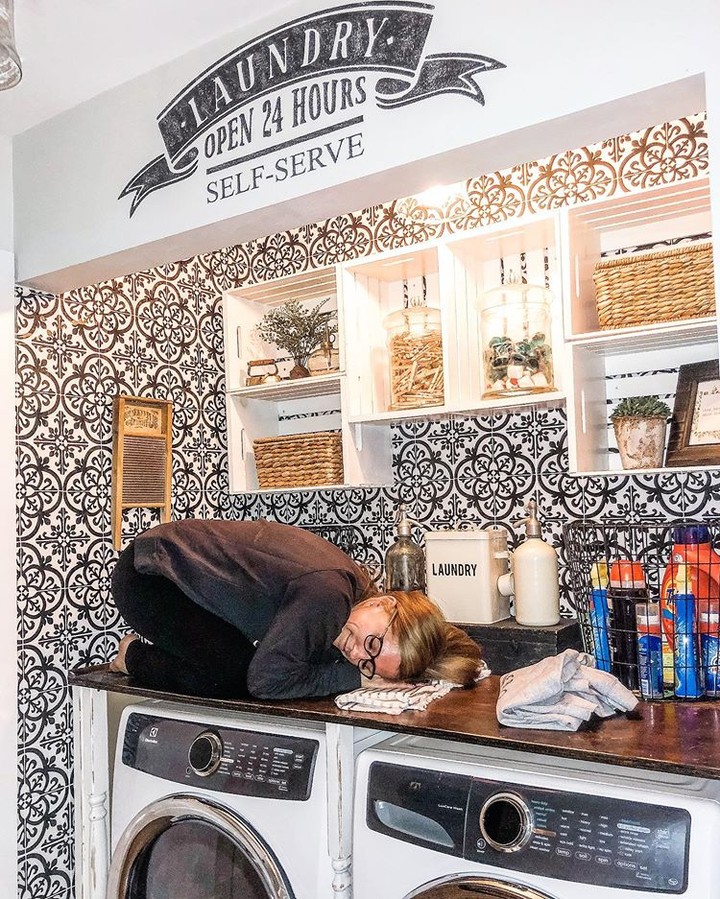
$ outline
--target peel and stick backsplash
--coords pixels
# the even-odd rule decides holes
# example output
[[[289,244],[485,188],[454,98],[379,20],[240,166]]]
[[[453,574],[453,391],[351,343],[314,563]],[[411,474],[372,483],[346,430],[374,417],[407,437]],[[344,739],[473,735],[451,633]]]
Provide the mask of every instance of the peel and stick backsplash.
[[[352,525],[360,556],[379,564],[392,539],[394,507],[402,500],[425,526],[439,530],[464,522],[511,525],[531,497],[537,500],[546,538],[559,547],[562,524],[573,519],[606,517],[629,521],[720,516],[720,472],[704,470],[595,478],[567,475],[567,423],[564,409],[537,407],[478,418],[456,416],[438,421],[407,422],[392,428],[394,485],[383,488],[230,495],[228,489],[221,296],[224,289],[438,237],[442,228],[469,229],[529,212],[582,202],[632,187],[679,181],[707,170],[707,139],[701,115],[467,181],[467,197],[446,223],[418,222],[410,231],[394,217],[392,203],[55,296],[18,288],[17,340],[17,422],[19,662],[19,843],[21,895],[69,897],[73,890],[72,727],[66,672],[75,665],[107,661],[124,629],[110,598],[110,577],[117,555],[112,546],[110,503],[113,396],[120,393],[173,400],[173,517],[269,518],[306,526]],[[124,516],[127,536],[157,522],[156,512],[135,509]],[[563,554],[560,548],[563,613],[573,612]]]

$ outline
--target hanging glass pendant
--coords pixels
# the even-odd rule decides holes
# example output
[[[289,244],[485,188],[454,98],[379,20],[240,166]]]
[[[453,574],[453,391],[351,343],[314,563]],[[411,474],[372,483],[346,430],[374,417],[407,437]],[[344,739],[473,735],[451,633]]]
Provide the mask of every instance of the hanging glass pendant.
[[[13,8],[13,0],[0,0],[0,90],[12,88],[19,83],[22,77],[22,72],[20,60],[15,44]]]

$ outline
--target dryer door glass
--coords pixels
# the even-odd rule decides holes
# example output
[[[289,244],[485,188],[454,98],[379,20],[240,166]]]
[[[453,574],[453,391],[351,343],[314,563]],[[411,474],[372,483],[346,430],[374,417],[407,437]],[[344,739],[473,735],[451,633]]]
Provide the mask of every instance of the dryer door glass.
[[[494,878],[479,876],[465,875],[445,878],[426,884],[406,895],[403,899],[553,899],[553,897],[529,887]]]
[[[114,850],[108,880],[107,899],[295,899],[291,887],[274,853],[257,831],[239,816],[223,807],[194,796],[176,795],[158,801],[145,808],[127,825]]]
[[[201,821],[191,820],[174,824],[164,831],[139,854],[128,882],[127,899],[257,899],[265,899],[268,895],[261,882],[257,873],[241,846],[226,835]]]

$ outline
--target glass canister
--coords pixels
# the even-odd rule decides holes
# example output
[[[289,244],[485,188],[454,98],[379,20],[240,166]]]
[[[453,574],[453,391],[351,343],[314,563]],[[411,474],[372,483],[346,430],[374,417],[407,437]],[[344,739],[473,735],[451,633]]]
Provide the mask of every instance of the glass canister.
[[[547,288],[522,282],[511,274],[504,285],[484,292],[481,299],[481,324],[483,347],[484,397],[491,397],[546,392],[554,389],[551,338],[551,310],[552,294]]]
[[[426,305],[420,300],[411,300],[407,307],[390,314],[384,319],[383,324],[387,332],[387,342],[390,370],[391,410],[402,410],[444,404],[444,379],[441,322],[440,310]]]

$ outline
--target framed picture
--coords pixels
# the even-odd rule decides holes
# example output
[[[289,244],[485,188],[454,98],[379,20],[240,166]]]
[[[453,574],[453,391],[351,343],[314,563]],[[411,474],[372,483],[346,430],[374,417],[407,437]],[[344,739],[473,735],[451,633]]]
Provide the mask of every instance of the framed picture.
[[[720,377],[718,359],[680,366],[672,421],[666,456],[666,466],[692,466],[698,464],[720,464]]]

